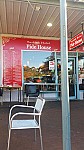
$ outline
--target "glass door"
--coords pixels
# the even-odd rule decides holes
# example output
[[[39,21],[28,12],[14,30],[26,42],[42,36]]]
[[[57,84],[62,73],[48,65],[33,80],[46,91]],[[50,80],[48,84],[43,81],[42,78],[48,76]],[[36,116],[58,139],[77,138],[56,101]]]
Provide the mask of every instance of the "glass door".
[[[75,58],[69,58],[68,61],[68,73],[69,87],[69,93],[70,99],[75,99],[76,97],[76,76],[75,72],[76,74],[75,65]],[[61,60],[59,59],[57,59],[57,71],[58,79],[58,83],[61,83]]]

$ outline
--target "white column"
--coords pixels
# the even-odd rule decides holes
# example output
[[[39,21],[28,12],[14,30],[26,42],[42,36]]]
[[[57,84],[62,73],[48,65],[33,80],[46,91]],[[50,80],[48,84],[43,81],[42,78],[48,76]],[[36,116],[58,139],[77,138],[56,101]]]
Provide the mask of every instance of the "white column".
[[[57,69],[57,60],[56,51],[55,54],[55,78],[56,90],[57,92],[58,90],[58,85],[57,87],[58,82]],[[58,97],[58,93],[56,92],[56,97]]]
[[[77,86],[77,99],[81,99],[80,98],[79,85],[79,79],[78,74],[79,76],[78,69],[78,52],[75,54],[77,54],[76,57],[76,70],[77,82],[76,80]]]
[[[62,108],[62,122],[63,138],[63,150],[71,150],[71,144],[70,129],[70,111],[69,96],[69,90],[68,75],[68,46],[67,31],[67,19],[66,0],[60,0],[60,25],[61,31],[60,29],[61,33],[61,92]]]

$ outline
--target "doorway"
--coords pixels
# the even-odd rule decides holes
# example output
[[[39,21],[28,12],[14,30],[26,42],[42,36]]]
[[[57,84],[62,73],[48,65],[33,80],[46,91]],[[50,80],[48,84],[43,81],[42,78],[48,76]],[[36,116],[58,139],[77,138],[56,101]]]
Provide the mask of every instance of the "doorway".
[[[70,99],[76,99],[76,71],[75,62],[75,58],[68,58],[68,74],[69,88],[69,95]],[[61,60],[59,59],[57,59],[57,72],[58,80],[58,84],[61,83]],[[61,88],[61,87],[60,86],[60,88]]]

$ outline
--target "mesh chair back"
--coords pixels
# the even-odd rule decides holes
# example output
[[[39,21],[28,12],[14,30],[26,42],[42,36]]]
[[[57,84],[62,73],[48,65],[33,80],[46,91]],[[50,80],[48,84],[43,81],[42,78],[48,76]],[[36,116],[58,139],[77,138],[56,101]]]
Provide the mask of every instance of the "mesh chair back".
[[[40,113],[42,112],[43,107],[45,103],[45,99],[38,97],[35,105],[35,109]]]
[[[39,95],[39,91],[36,86],[37,85],[26,85],[26,94],[27,98],[28,96],[32,97],[36,96],[36,97]]]
[[[31,93],[36,93],[36,86],[34,85],[30,85],[28,89],[29,89],[28,92]]]

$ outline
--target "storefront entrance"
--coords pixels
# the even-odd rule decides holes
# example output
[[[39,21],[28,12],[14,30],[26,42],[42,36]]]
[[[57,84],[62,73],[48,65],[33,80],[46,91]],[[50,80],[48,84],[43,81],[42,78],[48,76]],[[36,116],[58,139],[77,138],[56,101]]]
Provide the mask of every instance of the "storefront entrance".
[[[2,46],[3,48],[1,52],[1,66],[0,64],[1,71],[0,75],[1,79],[0,81],[1,85],[6,86],[14,86],[12,87],[18,86],[23,87],[23,85],[26,81],[26,79],[31,78],[34,83],[35,84],[39,85],[40,88],[42,92],[44,92],[48,94],[55,93],[55,98],[61,98],[61,63],[60,59],[61,59],[60,45],[60,41],[58,40],[32,39],[28,38],[6,37],[2,37]],[[84,41],[81,40],[83,44],[77,47],[78,48],[74,47],[74,52],[70,46],[68,54],[69,59],[68,62],[69,91],[70,99],[84,99],[84,45]],[[82,37],[81,37],[83,40],[83,34],[82,32]],[[82,97],[81,95],[82,92]]]
[[[70,99],[75,99],[76,97],[76,71],[75,62],[75,58],[69,58],[68,61],[68,73],[69,87],[69,93]],[[58,84],[61,83],[61,60],[59,59],[57,59],[57,70],[58,82],[57,80]]]
[[[44,90],[42,85],[42,88],[40,87],[42,90],[47,92],[48,90],[48,94],[50,92],[56,91],[56,87],[55,84],[56,84],[60,85],[57,87],[59,88],[58,91],[61,91],[61,61],[59,57],[58,59],[57,57],[56,62],[55,61],[55,56],[54,58],[55,54],[54,56],[55,53],[49,52],[45,51],[47,52],[40,52],[39,50],[38,54],[39,52],[40,61],[38,58],[37,51],[23,51],[22,55],[23,61],[23,83],[27,81],[26,80],[27,78],[31,78],[33,79],[32,81],[37,84],[37,82],[40,86],[42,84],[43,85],[45,84],[43,83],[49,84],[51,85],[46,85]],[[70,99],[76,99],[76,89],[77,85],[76,84],[76,59],[75,57],[71,57],[71,59],[69,56],[68,63],[68,71],[69,87],[69,93]],[[53,64],[51,68],[51,66],[50,63],[53,62],[56,64],[57,61],[57,65],[56,68],[53,68]],[[60,94],[62,93],[58,92],[57,97],[58,97],[62,96]],[[56,73],[57,71],[57,75]]]

